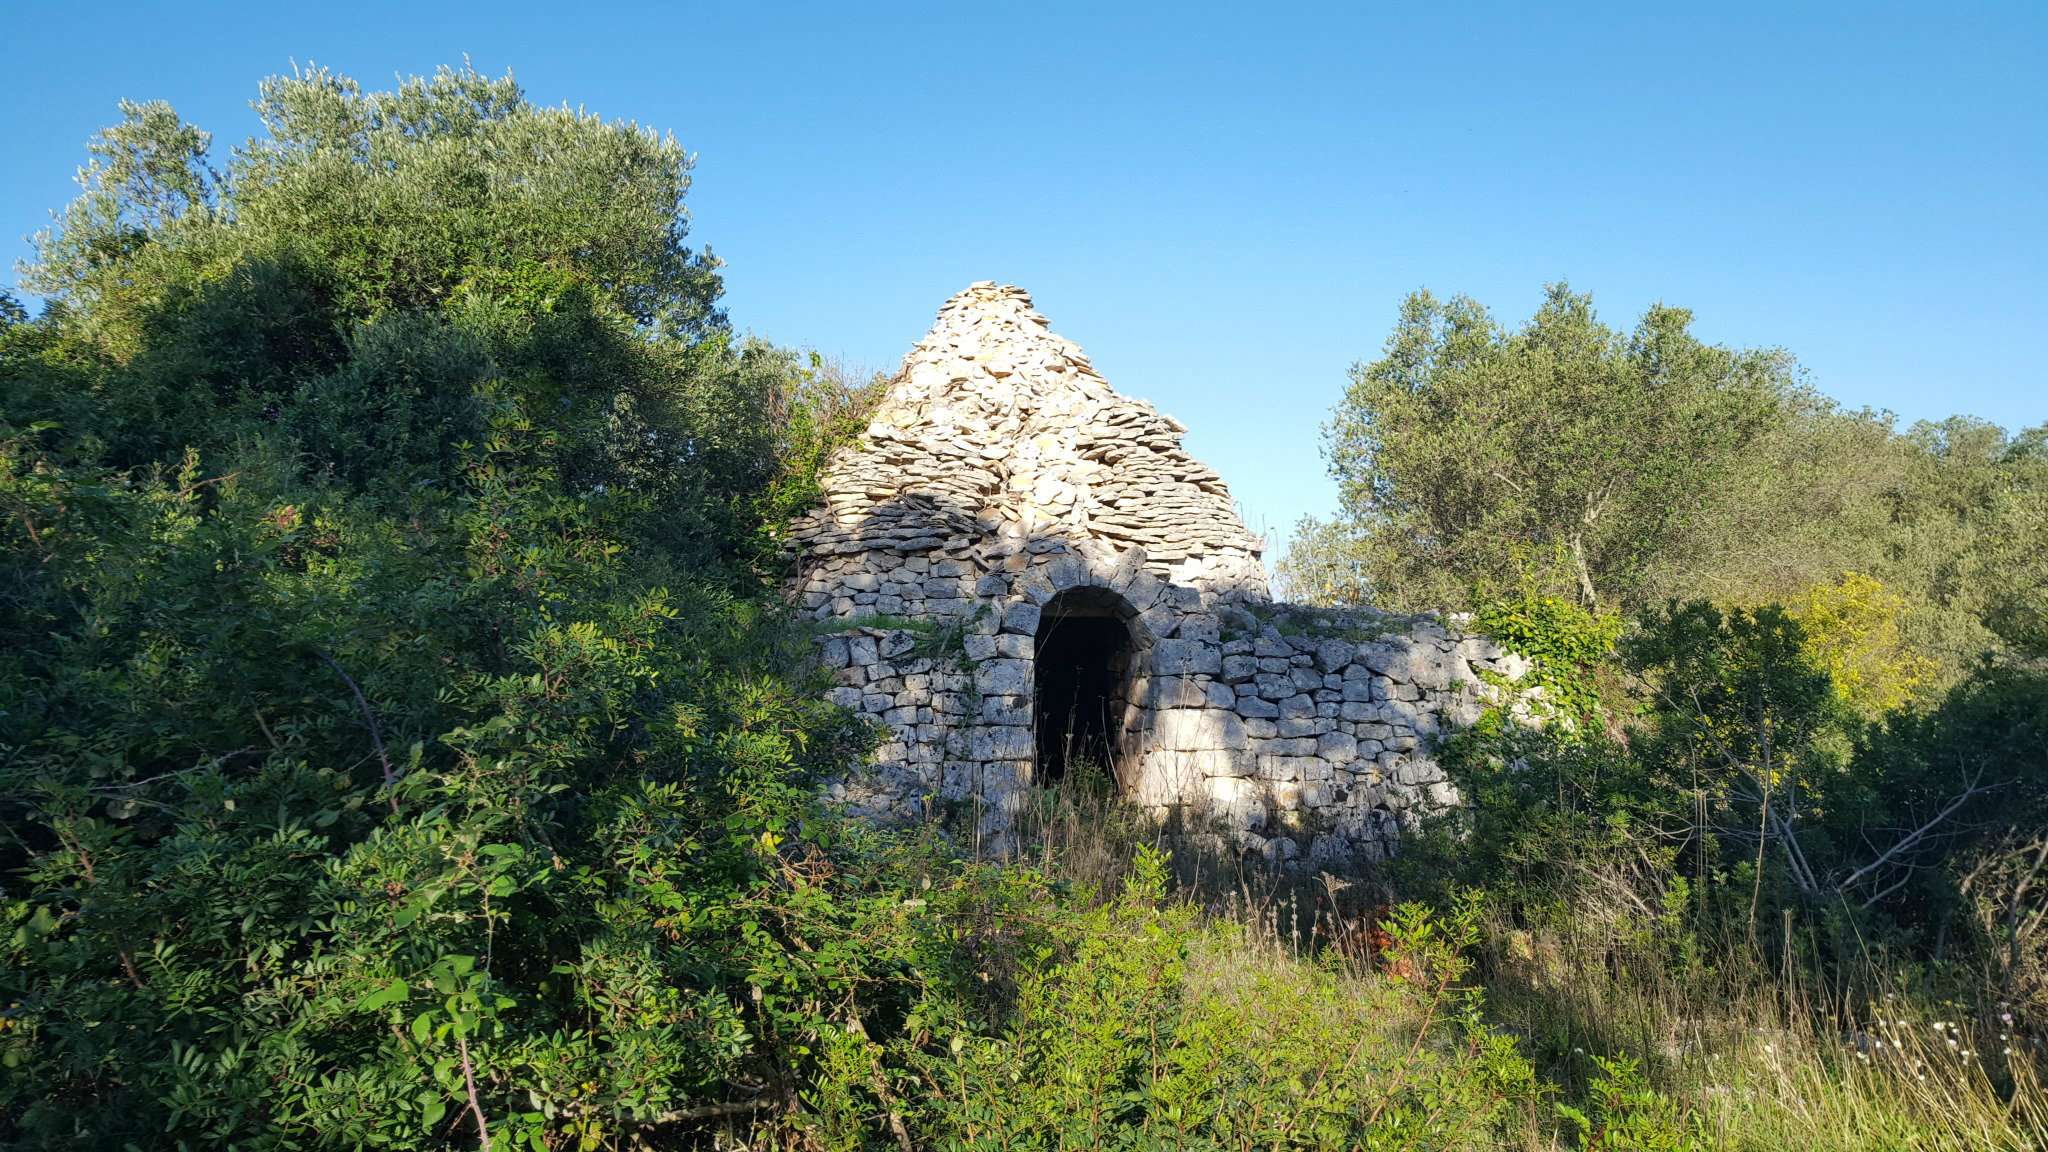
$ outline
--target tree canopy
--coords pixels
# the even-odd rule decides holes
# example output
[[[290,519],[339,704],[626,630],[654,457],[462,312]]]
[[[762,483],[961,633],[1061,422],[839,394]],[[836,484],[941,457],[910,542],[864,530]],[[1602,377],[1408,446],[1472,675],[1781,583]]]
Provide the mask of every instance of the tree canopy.
[[[451,70],[377,94],[321,69],[265,83],[258,105],[266,128],[216,171],[208,137],[160,104],[124,105],[28,278],[50,301],[36,320],[9,306],[0,335],[0,775],[8,1017],[0,1127],[15,1146],[139,1143],[433,1145],[455,1125],[517,1145],[552,1127],[595,1139],[715,1092],[785,1005],[784,987],[813,987],[746,908],[785,880],[777,844],[799,821],[808,773],[845,762],[867,738],[794,676],[765,594],[764,534],[797,494],[780,479],[819,453],[813,370],[788,352],[734,341],[719,310],[715,262],[686,243],[687,156],[675,142],[627,124],[531,105],[511,81]],[[851,954],[803,962],[852,988],[866,981]],[[744,1023],[731,984],[750,980],[778,990]],[[830,915],[801,933],[829,950]]]
[[[1928,666],[1907,676],[1921,700],[1935,698],[2002,641],[1991,622],[2025,630],[2034,562],[2013,547],[2037,520],[2044,485],[2037,431],[2016,436],[1966,417],[1896,432],[1888,414],[1844,411],[1806,385],[1791,356],[1778,350],[1732,350],[1700,342],[1685,310],[1656,305],[1626,335],[1602,324],[1587,297],[1558,284],[1520,329],[1504,329],[1476,301],[1411,295],[1380,359],[1358,365],[1326,428],[1325,453],[1341,491],[1335,518],[1304,521],[1280,568],[1287,587],[1307,600],[1409,609],[1471,607],[1519,586],[1530,572],[1590,610],[1633,613],[1671,599],[1799,605],[1852,577],[1867,581],[1865,602],[1889,604],[1896,619],[1866,626],[1897,635]]]

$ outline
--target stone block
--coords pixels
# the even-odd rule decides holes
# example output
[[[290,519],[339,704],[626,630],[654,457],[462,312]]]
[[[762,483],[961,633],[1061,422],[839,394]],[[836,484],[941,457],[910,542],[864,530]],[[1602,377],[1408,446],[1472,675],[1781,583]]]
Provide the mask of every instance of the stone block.
[[[1150,703],[1154,708],[1200,708],[1206,706],[1208,699],[1205,687],[1201,682],[1187,677],[1163,675],[1152,679]]]
[[[1041,606],[1050,601],[1057,591],[1041,569],[1027,574],[1020,587],[1020,591],[1030,602]]]
[[[1233,712],[1203,708],[1187,709],[1163,709],[1154,716],[1153,742],[1155,747],[1178,751],[1230,750],[1240,751],[1249,749],[1249,738],[1239,717]]]
[[[1055,557],[1044,566],[1044,573],[1055,590],[1063,590],[1090,583],[1088,568],[1086,562],[1076,555],[1068,554]]]
[[[1251,679],[1256,673],[1258,668],[1257,661],[1253,658],[1245,655],[1225,654],[1221,664],[1221,678],[1228,683],[1237,683]]]
[[[1032,689],[1032,670],[1030,661],[1015,659],[991,659],[980,662],[975,669],[976,688],[986,695],[1028,695]]]
[[[1040,624],[1042,612],[1040,606],[1029,601],[1022,601],[1009,605],[1003,612],[1001,618],[1002,631],[1034,637]]]
[[[1236,701],[1235,707],[1239,714],[1248,718],[1257,718],[1270,719],[1278,716],[1277,704],[1257,696],[1240,696]]]
[[[1035,755],[1036,749],[1031,730],[1027,727],[1015,726],[991,726],[974,729],[970,737],[971,758],[977,760],[1003,760],[1030,759]]]
[[[1316,742],[1313,738],[1299,737],[1277,739],[1264,742],[1259,750],[1267,755],[1297,757],[1310,756],[1316,754]]]
[[[1344,837],[1325,833],[1316,835],[1311,842],[1308,853],[1309,864],[1315,869],[1340,874],[1353,866],[1353,851],[1350,841]]]
[[[1433,644],[1418,642],[1412,638],[1398,637],[1391,640],[1359,645],[1358,660],[1376,672],[1398,683],[1414,684],[1424,688],[1440,689],[1449,685],[1453,655]]]
[[[1262,779],[1274,782],[1301,782],[1304,777],[1305,757],[1267,754],[1262,753],[1255,757],[1257,775]]]
[[[1140,571],[1127,582],[1119,585],[1118,590],[1133,608],[1143,612],[1156,604],[1164,590],[1164,584],[1156,577],[1146,572]]]
[[[1218,749],[1208,749],[1179,754],[1186,758],[1185,768],[1189,773],[1203,777],[1247,777],[1253,774],[1256,768],[1255,757],[1241,750]]]
[[[1334,639],[1327,639],[1318,643],[1313,655],[1316,667],[1325,673],[1337,672],[1351,662],[1356,650],[1356,644]]]
[[[1138,617],[1138,623],[1143,632],[1157,640],[1173,636],[1181,615],[1166,605],[1155,605],[1144,610]]]
[[[1031,702],[1028,696],[987,696],[982,699],[980,714],[982,722],[990,725],[1029,727],[1033,721]]]
[[[1266,826],[1267,812],[1261,787],[1243,778],[1218,776],[1205,778],[1203,788],[1214,812],[1226,822],[1235,827],[1255,831]]]
[[[1434,761],[1423,757],[1401,758],[1393,767],[1389,774],[1396,784],[1412,787],[1444,780],[1442,769]]]
[[[829,669],[838,669],[847,666],[849,659],[849,651],[846,638],[834,636],[825,638],[820,645],[822,665]]]
[[[981,765],[977,762],[967,761],[947,761],[942,766],[939,792],[943,799],[955,801],[964,800],[973,794],[979,782]]]
[[[1220,670],[1221,656],[1219,649],[1213,644],[1190,640],[1163,639],[1156,642],[1153,649],[1153,671],[1159,675],[1217,674]]]

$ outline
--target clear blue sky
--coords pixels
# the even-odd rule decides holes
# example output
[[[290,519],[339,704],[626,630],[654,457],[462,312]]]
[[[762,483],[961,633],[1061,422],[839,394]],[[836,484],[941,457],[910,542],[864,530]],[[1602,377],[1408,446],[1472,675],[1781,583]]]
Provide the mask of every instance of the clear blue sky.
[[[1546,281],[1567,278],[1623,325],[1655,299],[1690,307],[1710,340],[1790,348],[1826,393],[1913,419],[1967,412],[2019,428],[2048,418],[2048,5],[1816,5],[1615,5],[1239,5],[890,4],[572,5],[0,3],[0,78],[13,109],[0,133],[0,250],[10,266],[49,209],[68,199],[85,140],[123,98],[165,98],[228,146],[249,135],[257,79],[313,59],[375,85],[467,56],[483,71],[513,70],[538,102],[575,104],[671,131],[700,158],[691,202],[697,238],[727,260],[728,307],[741,328],[891,369],[947,295],[977,278],[1019,282],[1122,391],[1150,399],[1190,424],[1189,444],[1228,479],[1253,522],[1279,534],[1335,499],[1317,453],[1318,429],[1354,360],[1375,356],[1405,292],[1471,293],[1507,320],[1527,316]]]

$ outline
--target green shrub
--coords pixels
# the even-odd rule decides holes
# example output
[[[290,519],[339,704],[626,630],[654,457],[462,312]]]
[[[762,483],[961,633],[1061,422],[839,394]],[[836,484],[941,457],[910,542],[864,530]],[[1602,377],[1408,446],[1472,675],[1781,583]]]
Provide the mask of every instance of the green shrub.
[[[1689,1117],[1678,1104],[1646,1083],[1634,1060],[1625,1057],[1594,1057],[1599,1072],[1590,1079],[1587,1111],[1559,1103],[1558,1112],[1576,1131],[1580,1148],[1586,1152],[1706,1152],[1708,1146],[1700,1136],[1697,1119]]]
[[[1158,854],[1142,848],[1121,896],[1054,925],[1045,962],[1025,971],[1007,1027],[993,1034],[962,1021],[906,1061],[927,1089],[916,1124],[931,1142],[959,1148],[1465,1148],[1493,1140],[1516,1104],[1535,1095],[1534,1077],[1509,1040],[1486,1029],[1460,953],[1476,929],[1473,909],[1441,922],[1417,906],[1403,909],[1392,926],[1399,979],[1357,979],[1337,965],[1293,962],[1229,924],[1202,925],[1189,906],[1162,901],[1166,866]]]

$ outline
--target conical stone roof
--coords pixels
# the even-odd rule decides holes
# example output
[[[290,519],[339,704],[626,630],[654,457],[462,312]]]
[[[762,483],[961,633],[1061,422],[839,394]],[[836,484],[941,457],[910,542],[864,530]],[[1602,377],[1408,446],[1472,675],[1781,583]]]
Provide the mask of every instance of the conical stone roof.
[[[1043,541],[1095,542],[1121,554],[1138,547],[1145,569],[1169,582],[1225,597],[1266,598],[1260,539],[1245,528],[1220,477],[1181,448],[1185,427],[1146,403],[1114,392],[1075,343],[1053,334],[1024,289],[983,281],[947,300],[930,331],[908,354],[860,441],[836,455],[823,476],[825,504],[794,526],[794,544],[812,563],[862,553],[984,555],[992,542],[1003,552]]]

